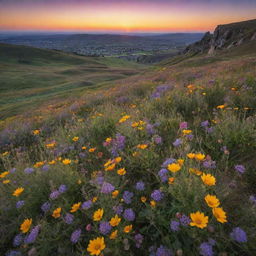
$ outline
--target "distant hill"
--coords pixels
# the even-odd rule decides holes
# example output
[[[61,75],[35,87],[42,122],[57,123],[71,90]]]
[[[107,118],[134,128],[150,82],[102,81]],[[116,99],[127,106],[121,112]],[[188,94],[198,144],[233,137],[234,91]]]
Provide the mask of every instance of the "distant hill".
[[[251,42],[256,42],[256,19],[251,20],[222,25],[218,25],[215,30],[213,34],[211,34],[208,31],[201,40],[190,45],[185,49],[184,54],[190,54],[207,53],[211,54],[219,50],[228,49],[242,45]]]

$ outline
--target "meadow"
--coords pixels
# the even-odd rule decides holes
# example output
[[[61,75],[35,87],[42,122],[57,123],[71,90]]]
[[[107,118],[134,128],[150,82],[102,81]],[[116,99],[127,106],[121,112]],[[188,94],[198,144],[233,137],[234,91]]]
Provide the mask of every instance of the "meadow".
[[[256,212],[255,161],[256,143],[256,55],[251,45],[215,55],[165,61],[142,73],[120,80],[109,82],[105,85],[76,98],[72,104],[63,107],[58,111],[47,111],[43,117],[24,118],[5,126],[0,133],[1,153],[0,213],[1,227],[0,251],[2,255],[85,255],[144,255],[157,256],[186,255],[256,256],[256,238],[255,234]]]

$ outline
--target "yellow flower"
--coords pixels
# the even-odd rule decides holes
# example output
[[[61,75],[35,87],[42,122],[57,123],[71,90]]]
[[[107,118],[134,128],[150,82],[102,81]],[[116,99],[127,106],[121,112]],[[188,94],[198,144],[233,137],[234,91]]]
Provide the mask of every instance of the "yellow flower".
[[[34,165],[35,168],[39,168],[44,165],[44,162],[40,161],[42,162],[36,162]]]
[[[113,160],[109,159],[104,165],[104,167],[107,167],[113,163]]]
[[[192,220],[190,224],[190,226],[195,226],[202,229],[206,227],[208,223],[208,216],[205,216],[204,213],[202,213],[198,211],[195,213],[191,213],[190,216],[191,220]]]
[[[106,167],[105,166],[105,171],[111,171],[115,168],[116,164],[114,163],[110,165]]]
[[[86,150],[87,148],[88,147],[84,146],[83,145],[82,150]]]
[[[36,129],[37,130],[33,130],[33,134],[36,135],[40,134],[40,130]]]
[[[22,224],[21,223],[20,229],[22,232],[23,233],[27,233],[29,230],[32,223],[32,219],[25,219]]]
[[[133,158],[134,157],[139,156],[140,153],[135,151],[135,152],[132,153]]]
[[[198,153],[196,154],[195,155],[195,159],[199,161],[200,161],[204,160],[205,156],[204,154]]]
[[[191,153],[187,154],[187,157],[190,159],[194,159],[195,158],[195,154],[194,153]]]
[[[154,207],[156,206],[156,202],[153,200],[151,200],[150,203],[151,207],[155,208]]]
[[[52,148],[56,146],[56,142],[54,142],[46,144],[47,149],[48,148]]]
[[[118,230],[116,230],[112,232],[109,237],[111,240],[116,239],[118,232]]]
[[[98,200],[98,197],[93,197],[92,200],[93,204],[94,203]]]
[[[209,195],[206,195],[204,199],[205,199],[206,202],[209,207],[214,208],[218,207],[220,203],[218,198],[214,195],[213,195],[207,194]]]
[[[70,212],[72,213],[76,212],[80,207],[81,203],[81,202],[74,204],[73,204],[71,209]]]
[[[180,166],[182,166],[184,162],[184,159],[178,159],[177,162]]]
[[[103,250],[104,250],[106,246],[105,247],[104,237],[96,237],[98,238],[89,241],[89,246],[88,244],[87,250],[90,254],[91,255],[96,255],[96,256],[100,255]]]
[[[217,220],[218,222],[223,223],[227,222],[226,212],[220,207],[218,208],[213,208],[212,210],[213,214]]]
[[[144,195],[143,197],[142,195],[141,200],[144,204],[145,203],[147,199]]]
[[[94,148],[90,148],[89,151],[90,153],[95,152],[96,148],[95,146]]]
[[[9,154],[9,152],[7,151],[3,153],[2,152],[2,156],[5,156]]]
[[[114,190],[112,193],[112,198],[116,198],[118,196],[119,192],[118,190]]]
[[[205,185],[211,186],[215,185],[216,181],[215,177],[210,174],[207,174],[203,173],[201,177],[202,180]]]
[[[112,227],[118,226],[121,220],[122,219],[118,217],[120,216],[116,215],[115,216],[111,218],[110,222],[109,222]]]
[[[81,184],[82,183],[81,179],[78,179],[77,184]]]
[[[202,171],[199,170],[195,168],[189,168],[189,172],[192,173],[196,174],[198,176],[202,175]]]
[[[183,135],[188,135],[193,132],[191,131],[193,130],[189,130],[186,129],[182,130]]]
[[[174,163],[170,164],[167,166],[167,168],[168,170],[174,173],[180,170],[181,168],[182,167],[178,164]]]
[[[120,157],[116,157],[114,160],[115,163],[117,163],[121,162],[122,158]]]
[[[131,232],[132,228],[132,225],[128,225],[124,227],[123,231],[126,233],[127,233]]]
[[[2,180],[4,181],[1,183],[6,184],[10,183],[10,181],[8,178],[7,180]]]
[[[122,168],[118,170],[117,173],[118,175],[122,176],[126,174],[126,172],[125,168]]]
[[[69,159],[66,159],[62,160],[62,162],[64,165],[68,165],[71,164],[71,160]]]
[[[14,191],[12,195],[18,197],[24,190],[24,188],[20,187],[18,188]]]
[[[112,140],[112,138],[110,137],[108,138],[106,138],[105,142],[110,143]]]
[[[72,138],[72,141],[76,142],[80,139],[78,138],[80,137],[76,136]]]
[[[53,160],[49,162],[47,162],[51,165],[52,165],[56,163],[56,162],[57,161]]]
[[[99,209],[95,211],[93,215],[93,220],[96,221],[100,221],[102,219],[104,212],[104,210],[103,209]]]
[[[119,123],[123,123],[124,122],[131,117],[128,115],[126,115],[122,117],[119,121]]]
[[[56,208],[53,212],[52,217],[57,218],[61,217],[60,216],[61,210],[63,210],[59,207],[60,208]]]
[[[168,184],[170,184],[170,185],[174,183],[175,179],[174,177],[170,177],[168,180]]]
[[[217,109],[224,109],[225,107],[225,105],[219,105],[218,104]]]
[[[0,175],[0,178],[5,178],[9,173],[9,171],[5,171],[6,172],[2,172]]]
[[[141,149],[145,149],[149,146],[146,144],[140,144],[136,146],[138,147],[136,148]]]

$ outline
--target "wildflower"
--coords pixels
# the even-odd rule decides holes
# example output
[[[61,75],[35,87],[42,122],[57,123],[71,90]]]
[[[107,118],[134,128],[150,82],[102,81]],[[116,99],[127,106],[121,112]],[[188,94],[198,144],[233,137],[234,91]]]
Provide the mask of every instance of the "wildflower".
[[[16,208],[19,209],[24,206],[25,202],[26,201],[20,200],[22,201],[18,201],[16,204]]]
[[[126,172],[125,168],[122,168],[117,171],[118,175],[122,176],[126,174]]]
[[[161,137],[158,135],[157,134],[154,138],[154,142],[157,144],[162,144],[162,137]]]
[[[256,204],[256,196],[255,195],[251,195],[249,198],[249,201],[252,203]]]
[[[172,254],[170,250],[162,245],[158,248],[157,248],[156,252],[156,256],[172,256]]]
[[[101,220],[104,213],[104,210],[103,209],[99,209],[95,211],[93,215],[93,220],[96,221],[100,221]]]
[[[82,150],[86,150],[88,148],[86,146],[82,146],[81,148]]]
[[[53,160],[48,162],[50,165],[54,165],[56,162],[57,161]]]
[[[40,161],[42,162],[36,162],[34,165],[35,168],[39,168],[44,165],[44,162]]]
[[[163,199],[164,195],[160,190],[154,190],[151,195],[152,199],[157,202],[161,201]]]
[[[205,256],[213,256],[214,254],[212,249],[212,245],[210,243],[206,242],[205,242],[201,244],[199,248],[200,250],[200,255]]]
[[[131,231],[133,226],[132,225],[128,225],[124,227],[123,231],[126,233],[132,232]]]
[[[115,163],[120,163],[122,159],[121,157],[116,157],[114,160]]]
[[[200,161],[204,160],[205,156],[204,154],[198,153],[196,154],[195,155],[195,159],[199,161]]]
[[[226,105],[219,105],[215,108],[220,109],[224,109]]]
[[[129,119],[131,117],[128,115],[124,115],[119,121],[119,123],[122,123]]]
[[[101,193],[108,194],[113,192],[115,188],[111,183],[105,182],[104,182],[101,188]]]
[[[22,224],[21,223],[20,229],[22,232],[23,233],[27,233],[29,230],[32,223],[32,219],[25,219]]]
[[[72,223],[74,219],[74,215],[73,215],[69,213],[67,213],[64,218],[65,223],[68,224],[72,224]]]
[[[125,191],[124,190],[123,199],[126,204],[130,204],[133,196],[134,196],[133,192]]]
[[[138,144],[136,147],[139,149],[145,149],[149,146],[146,144]]]
[[[77,203],[72,205],[72,210],[71,208],[70,212],[73,213],[79,210],[80,206],[81,206],[81,202]]]
[[[235,227],[237,228],[234,228],[230,234],[230,237],[234,240],[240,243],[244,243],[247,242],[247,236],[245,231],[239,227]]]
[[[179,126],[180,129],[187,129],[188,127],[188,126],[187,122],[181,122]]]
[[[50,208],[51,206],[49,202],[45,202],[41,207],[41,210],[45,213],[50,210]]]
[[[40,226],[38,225],[34,227],[29,234],[25,237],[24,242],[25,244],[29,244],[34,243],[38,235],[40,230]]]
[[[152,200],[150,202],[151,207],[154,208],[156,205],[156,201]]]
[[[168,170],[166,169],[161,169],[158,173],[158,175],[160,178],[162,182],[166,182],[168,179]]]
[[[141,198],[141,202],[145,203],[147,199],[146,197],[142,196]]]
[[[53,211],[52,216],[52,217],[57,218],[59,218],[61,214],[61,208],[59,208],[61,207],[57,208]]]
[[[75,244],[76,243],[77,243],[81,235],[81,231],[82,233],[81,229],[79,229],[75,230],[71,235],[71,239],[70,237],[71,242]]]
[[[105,166],[105,171],[111,171],[115,168],[116,164],[114,163],[110,165],[106,167]]]
[[[90,148],[89,151],[91,153],[95,152],[96,148],[95,146],[94,148]]]
[[[193,153],[188,153],[187,156],[189,159],[194,159],[195,158],[195,154]]]
[[[98,200],[98,197],[93,197],[92,200],[93,204],[94,203]]]
[[[8,178],[7,180],[3,180],[2,183],[5,184],[11,183],[10,182],[10,180]]]
[[[119,192],[118,190],[114,190],[112,193],[112,198],[116,198],[118,196]]]
[[[29,174],[33,173],[34,171],[34,169],[32,168],[25,168],[24,171],[24,173]]]
[[[126,219],[128,221],[134,221],[135,217],[135,215],[134,211],[130,208],[128,209],[126,209],[123,214],[124,219]]]
[[[5,156],[9,154],[9,152],[7,151],[3,153],[2,152],[2,156]]]
[[[67,186],[63,184],[59,186],[58,191],[61,193],[63,193],[67,191]]]
[[[49,197],[49,198],[53,200],[57,199],[60,195],[60,192],[57,190],[56,190],[52,192],[51,193]]]
[[[21,195],[20,194],[24,191],[24,188],[20,187],[18,188],[14,191],[12,195],[17,197]]]
[[[56,142],[51,142],[53,143],[46,144],[46,146],[48,149],[52,148],[56,146]]]
[[[195,226],[202,229],[206,227],[208,223],[208,216],[205,216],[204,213],[202,213],[198,211],[195,213],[191,213],[190,215],[191,221],[190,226]]]
[[[2,172],[0,175],[0,178],[5,178],[9,173],[9,171],[5,171],[6,172]]]
[[[141,181],[137,182],[135,188],[137,189],[135,190],[142,191],[145,189],[145,183]]]
[[[115,216],[111,218],[110,222],[109,222],[112,227],[118,226],[121,220],[121,218],[118,218],[120,217],[116,214]]]
[[[182,140],[181,139],[177,139],[172,143],[174,147],[177,147],[181,145],[182,144]]]
[[[208,120],[201,122],[201,127],[208,127],[210,123],[209,122]]]
[[[212,210],[213,214],[217,220],[219,222],[223,223],[227,222],[226,217],[227,219],[226,214],[226,212],[220,207],[218,208],[213,208]]]
[[[62,162],[64,165],[68,165],[71,164],[71,160],[69,159],[66,159],[62,160]]]
[[[108,223],[110,222],[103,222],[105,221],[101,222],[99,226],[99,230],[101,234],[106,235],[109,233],[110,233],[110,232],[112,228],[110,224]]]
[[[40,134],[40,130],[36,129],[37,130],[33,130],[33,135],[39,135]]]
[[[189,172],[193,174],[196,174],[198,176],[202,175],[202,171],[199,170],[195,168],[189,168]]]
[[[212,208],[214,208],[218,207],[220,203],[218,198],[216,196],[208,194],[208,195],[205,196],[205,200],[208,206]]]
[[[188,135],[192,133],[192,130],[189,130],[185,129],[183,130],[182,131],[183,135]]]
[[[184,214],[183,214],[180,219],[179,219],[182,226],[188,226],[190,224],[191,220],[189,217]]]
[[[173,231],[177,231],[180,229],[179,225],[180,227],[180,223],[178,221],[172,220],[170,224],[170,229]]]
[[[175,179],[174,177],[170,177],[168,180],[168,184],[170,185],[174,183]]]
[[[76,136],[72,138],[72,141],[76,142],[80,139],[78,138],[80,137]]]
[[[238,173],[243,174],[245,171],[245,167],[242,165],[235,165],[235,169]]]
[[[207,174],[203,173],[203,175],[201,177],[202,180],[205,185],[211,186],[215,185],[216,181],[215,177],[210,174]]]
[[[100,255],[103,250],[104,250],[106,246],[105,247],[104,237],[96,237],[98,238],[89,241],[89,246],[88,244],[87,250],[90,254],[91,255],[96,255],[96,256]]]
[[[109,238],[112,240],[116,239],[118,232],[118,230],[113,231],[110,235]]]
[[[174,173],[179,171],[181,168],[180,164],[174,163],[170,164],[167,166],[167,168],[168,170]]]
[[[42,171],[48,171],[50,167],[50,166],[46,164],[42,167]]]
[[[23,241],[23,235],[21,234],[19,234],[15,236],[13,240],[13,246],[16,247],[20,246]]]
[[[113,210],[117,215],[121,215],[123,211],[123,206],[121,205],[117,205],[119,206],[115,206],[114,205]]]
[[[144,239],[142,235],[138,233],[138,234],[135,235],[134,238],[136,245],[135,243],[136,247],[136,248],[140,248],[143,242],[143,238]]]

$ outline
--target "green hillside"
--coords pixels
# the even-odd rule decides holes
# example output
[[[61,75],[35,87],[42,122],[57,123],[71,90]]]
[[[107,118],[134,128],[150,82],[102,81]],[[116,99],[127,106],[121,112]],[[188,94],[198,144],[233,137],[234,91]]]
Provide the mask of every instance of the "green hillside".
[[[14,116],[26,112],[32,111],[45,103],[50,104],[51,102],[56,103],[56,101],[78,97],[85,93],[87,89],[94,89],[103,86],[107,81],[112,81],[136,74],[141,71],[143,67],[130,62],[125,61],[112,58],[106,58],[86,57],[50,50],[44,50],[30,47],[0,44],[0,92],[1,96],[0,101],[0,117],[3,118]]]

